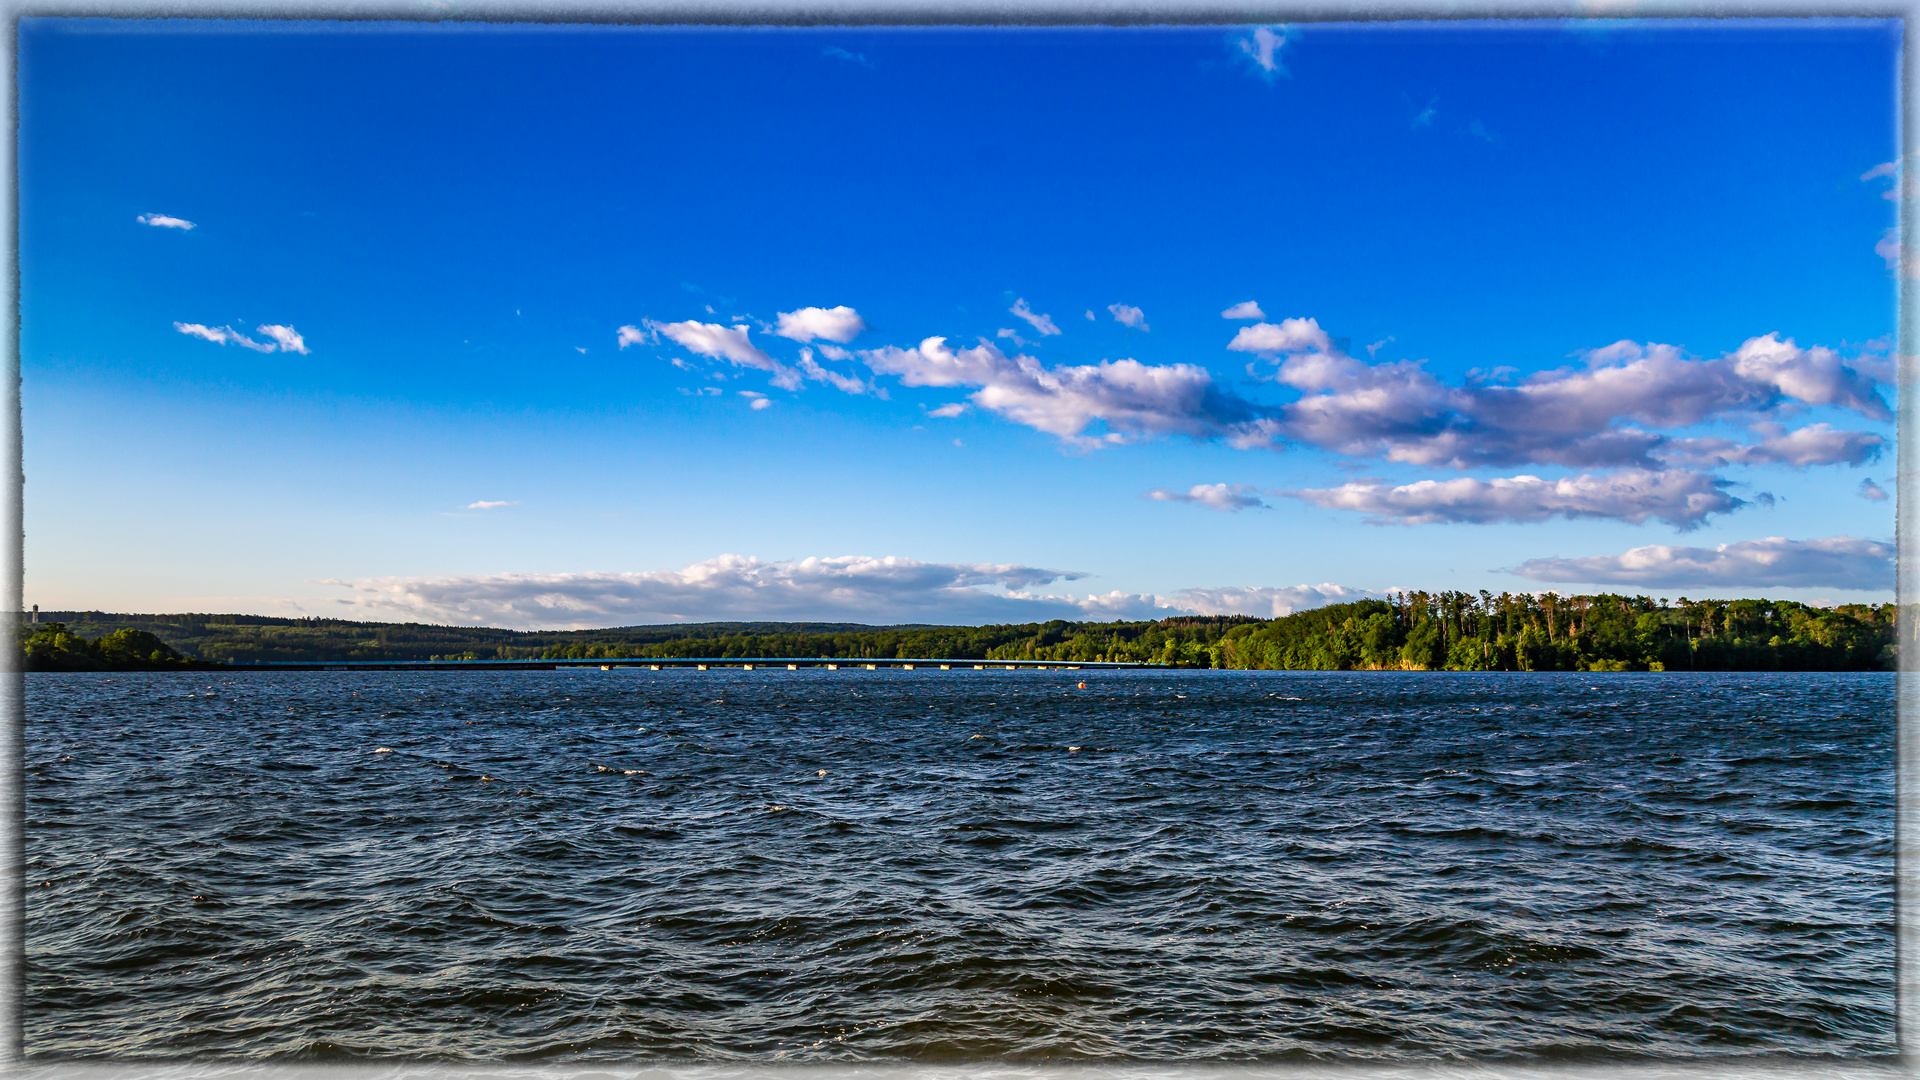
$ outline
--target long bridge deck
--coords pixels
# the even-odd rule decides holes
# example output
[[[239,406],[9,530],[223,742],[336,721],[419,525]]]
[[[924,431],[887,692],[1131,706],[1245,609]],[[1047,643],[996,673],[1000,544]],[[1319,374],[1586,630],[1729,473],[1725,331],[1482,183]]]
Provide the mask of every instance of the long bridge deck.
[[[1170,665],[1135,662],[1013,660],[888,659],[839,658],[604,658],[588,659],[371,661],[234,661],[224,665],[223,670],[276,671],[352,670],[373,671],[468,671],[551,670],[574,668],[666,670],[670,669],[719,670],[798,670],[804,668],[835,670],[1024,670],[1135,669],[1166,668]]]

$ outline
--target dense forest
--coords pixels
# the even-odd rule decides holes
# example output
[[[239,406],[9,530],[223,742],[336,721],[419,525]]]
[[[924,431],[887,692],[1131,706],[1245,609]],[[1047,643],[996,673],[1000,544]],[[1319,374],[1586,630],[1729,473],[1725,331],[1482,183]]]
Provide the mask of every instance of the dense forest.
[[[148,631],[125,627],[91,640],[73,633],[61,622],[23,626],[20,643],[25,670],[39,671],[160,670],[213,667],[210,663],[184,657],[167,643]]]
[[[1894,667],[1894,606],[1853,604],[1827,608],[1763,599],[1676,601],[1610,594],[1576,596],[1415,591],[1265,620],[1241,616],[1181,617],[1139,622],[1053,622],[973,627],[810,623],[705,623],[574,631],[535,631],[225,615],[112,615],[96,612],[43,612],[59,622],[21,627],[29,667],[84,669],[87,655],[102,669],[140,652],[147,667],[186,661],[180,656],[218,662],[279,661],[817,657],[855,659],[896,659],[1129,661],[1238,669],[1505,670],[1651,671],[1672,670],[1874,670]]]

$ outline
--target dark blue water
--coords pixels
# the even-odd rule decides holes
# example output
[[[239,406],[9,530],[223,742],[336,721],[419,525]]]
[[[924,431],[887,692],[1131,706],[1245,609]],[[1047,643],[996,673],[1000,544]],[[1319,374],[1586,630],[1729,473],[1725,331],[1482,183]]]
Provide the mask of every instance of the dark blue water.
[[[1893,1051],[1893,676],[1878,674],[1518,674],[598,670],[542,673],[45,674],[28,676],[28,1051],[37,1057],[206,1055],[303,1060],[389,1055],[508,1060],[662,1057],[765,1061],[1699,1055],[1876,1055]]]

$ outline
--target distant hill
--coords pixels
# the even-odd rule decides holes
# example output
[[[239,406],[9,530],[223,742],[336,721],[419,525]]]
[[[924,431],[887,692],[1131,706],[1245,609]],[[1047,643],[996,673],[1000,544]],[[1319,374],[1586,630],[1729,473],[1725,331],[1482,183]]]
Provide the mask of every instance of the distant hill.
[[[184,658],[218,662],[281,661],[808,657],[812,658],[1130,661],[1246,669],[1530,670],[1880,670],[1894,667],[1895,605],[1842,605],[1831,609],[1764,599],[1670,601],[1614,594],[1576,596],[1417,591],[1263,620],[1244,616],[1178,616],[1155,621],[1051,622],[967,627],[914,624],[879,626],[848,623],[722,622],[553,631],[217,614],[142,615],[68,611],[39,613],[41,623],[64,623],[68,634],[89,640],[146,633]]]

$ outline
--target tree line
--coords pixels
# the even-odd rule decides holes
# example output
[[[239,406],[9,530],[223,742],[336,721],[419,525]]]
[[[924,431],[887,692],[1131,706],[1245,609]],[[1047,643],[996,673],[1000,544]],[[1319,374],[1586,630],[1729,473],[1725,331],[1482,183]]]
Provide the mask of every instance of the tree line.
[[[209,662],[399,660],[758,658],[1122,661],[1235,669],[1594,671],[1729,670],[1874,670],[1894,667],[1895,606],[1852,604],[1828,608],[1762,599],[1671,601],[1643,596],[1411,591],[1269,619],[1240,616],[1181,616],[1152,621],[1072,622],[958,626],[727,622],[570,631],[540,631],[225,615],[113,615],[97,612],[60,612],[58,622],[22,627],[21,645],[30,670],[87,670]]]
[[[23,626],[19,641],[24,669],[31,671],[163,670],[214,667],[210,663],[185,657],[150,631],[127,627],[90,639],[69,631],[64,623],[53,622]]]

